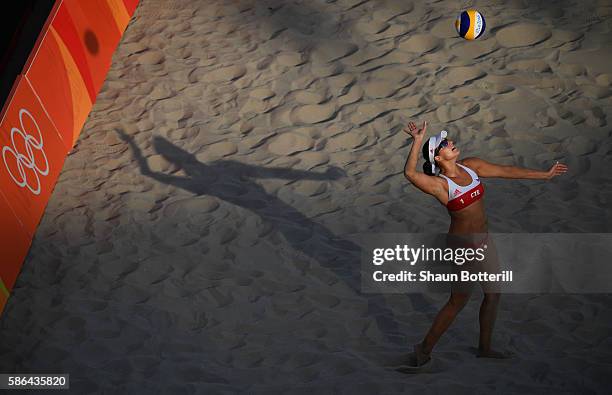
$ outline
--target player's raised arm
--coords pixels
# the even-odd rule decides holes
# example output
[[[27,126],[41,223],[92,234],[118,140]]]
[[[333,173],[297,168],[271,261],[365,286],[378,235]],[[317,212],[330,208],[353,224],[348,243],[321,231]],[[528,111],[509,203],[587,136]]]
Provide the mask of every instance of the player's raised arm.
[[[413,143],[405,165],[404,174],[405,176],[411,183],[424,192],[435,196],[441,193],[442,189],[439,182],[435,178],[416,170],[420,147],[423,142],[427,126],[425,121],[419,129],[413,122],[409,122],[406,128],[402,129],[413,137]]]
[[[550,179],[565,173],[568,171],[568,167],[564,164],[557,162],[548,170],[544,171],[519,167],[515,166],[495,164],[476,157],[471,157],[463,160],[462,162],[474,170],[481,177],[485,178],[492,177],[514,179]]]

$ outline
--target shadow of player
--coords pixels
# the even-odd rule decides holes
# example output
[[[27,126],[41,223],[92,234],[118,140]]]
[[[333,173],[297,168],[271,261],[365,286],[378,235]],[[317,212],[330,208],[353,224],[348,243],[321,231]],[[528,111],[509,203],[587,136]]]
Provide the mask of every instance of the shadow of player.
[[[119,136],[128,143],[139,166],[142,174],[160,182],[178,187],[198,195],[208,195],[250,210],[275,227],[284,237],[293,249],[313,259],[323,267],[330,270],[356,293],[360,295],[360,247],[351,241],[337,237],[326,227],[308,218],[303,214],[277,197],[269,193],[252,179],[281,179],[336,180],[346,175],[340,168],[330,168],[324,173],[312,172],[287,168],[271,168],[249,165],[230,160],[220,160],[207,164],[201,163],[195,156],[161,137],[156,136],[153,140],[154,150],[168,161],[176,165],[185,172],[186,176],[171,175],[151,170],[145,158],[131,137],[118,129]],[[383,295],[364,295],[368,302],[368,316],[375,316],[379,330],[394,343],[402,336],[398,329],[392,313],[387,307]]]

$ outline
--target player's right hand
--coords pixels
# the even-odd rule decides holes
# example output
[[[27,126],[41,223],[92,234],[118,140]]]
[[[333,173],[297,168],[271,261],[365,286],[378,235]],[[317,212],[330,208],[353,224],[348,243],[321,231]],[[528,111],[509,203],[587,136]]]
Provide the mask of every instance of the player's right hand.
[[[427,122],[425,120],[422,125],[419,129],[413,121],[408,123],[407,127],[403,129],[406,133],[410,134],[415,140],[422,140],[425,134],[427,126]]]

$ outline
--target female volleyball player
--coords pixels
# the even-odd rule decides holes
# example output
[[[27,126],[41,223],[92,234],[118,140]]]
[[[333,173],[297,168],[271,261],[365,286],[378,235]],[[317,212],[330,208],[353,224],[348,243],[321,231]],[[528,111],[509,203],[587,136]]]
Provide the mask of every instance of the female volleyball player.
[[[420,190],[435,197],[447,209],[451,220],[448,235],[486,235],[488,231],[483,199],[485,192],[480,179],[490,177],[517,179],[536,179],[547,180],[567,172],[567,166],[557,162],[547,172],[511,166],[497,165],[475,157],[471,157],[459,160],[460,149],[447,137],[447,132],[443,131],[425,141],[422,150],[425,161],[423,167],[424,173],[418,172],[416,168],[420,147],[423,143],[427,125],[425,121],[420,129],[411,121],[404,130],[413,137],[413,144],[405,166],[405,177]],[[430,354],[435,345],[468,301],[470,293],[453,290],[448,301],[439,312],[423,341],[415,346],[415,362],[417,367],[422,366],[430,360]],[[480,331],[478,357],[505,358],[507,354],[493,350],[490,344],[500,298],[499,292],[492,292],[483,287],[484,297],[479,313]]]

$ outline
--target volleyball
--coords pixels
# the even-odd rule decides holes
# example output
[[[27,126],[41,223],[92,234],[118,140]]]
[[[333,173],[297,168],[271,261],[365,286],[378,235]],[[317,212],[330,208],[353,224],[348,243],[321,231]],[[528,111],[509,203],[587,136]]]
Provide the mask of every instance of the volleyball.
[[[459,35],[465,39],[469,40],[473,40],[479,38],[484,33],[486,24],[485,25],[485,20],[481,13],[474,9],[470,9],[462,12],[457,18],[454,24]]]

